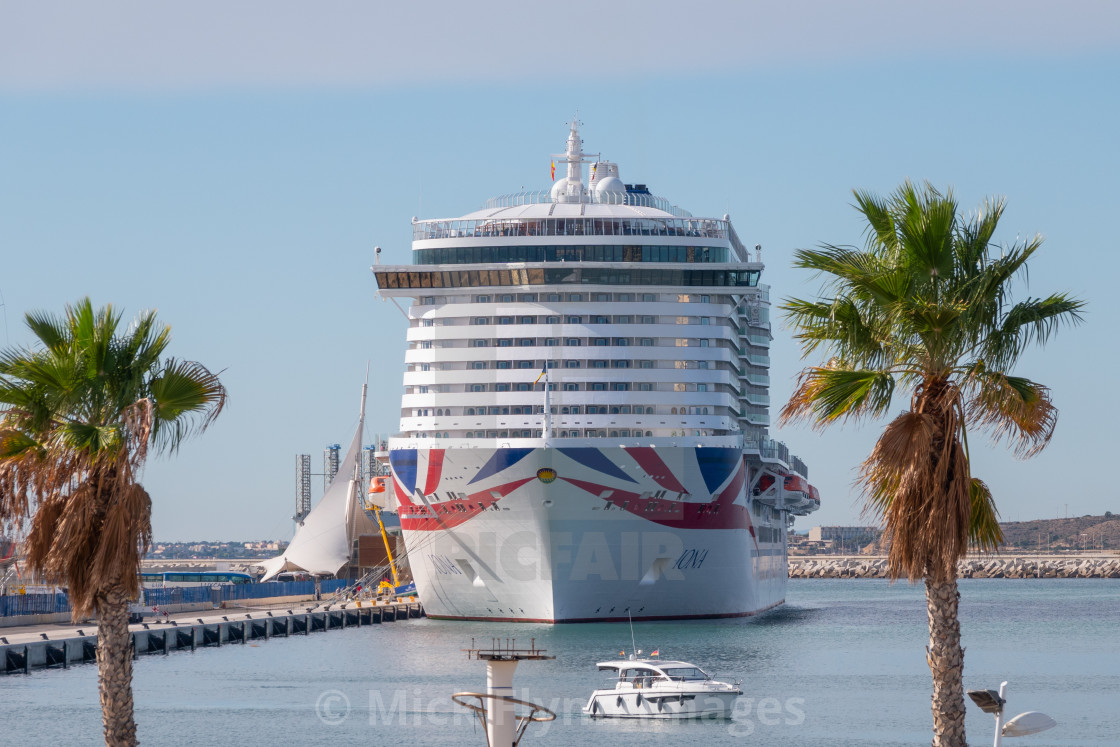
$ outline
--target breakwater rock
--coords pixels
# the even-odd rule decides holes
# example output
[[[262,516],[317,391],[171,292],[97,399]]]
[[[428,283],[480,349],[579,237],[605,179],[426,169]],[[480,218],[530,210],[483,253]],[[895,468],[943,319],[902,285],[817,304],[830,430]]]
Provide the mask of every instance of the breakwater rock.
[[[1043,556],[1039,557],[1008,556],[964,559],[958,566],[958,575],[962,578],[1120,578],[1120,557]],[[887,578],[887,562],[885,557],[811,557],[789,557],[789,578]]]

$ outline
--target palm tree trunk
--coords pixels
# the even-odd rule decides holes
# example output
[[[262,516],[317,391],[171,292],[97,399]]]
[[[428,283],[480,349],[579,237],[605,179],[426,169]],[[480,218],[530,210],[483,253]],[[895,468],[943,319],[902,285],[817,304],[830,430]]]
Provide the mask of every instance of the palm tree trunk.
[[[133,714],[133,697],[131,688],[132,670],[132,653],[131,638],[128,628],[129,598],[121,587],[111,587],[96,596],[98,627],[97,659],[99,670],[99,688],[105,740],[110,747],[134,747],[137,743],[136,730]]]
[[[965,732],[965,708],[963,686],[963,650],[961,646],[958,614],[959,598],[956,577],[952,576],[945,582],[936,582],[927,577],[925,581],[930,635],[927,657],[933,680],[932,711],[934,728],[933,747],[967,747]]]

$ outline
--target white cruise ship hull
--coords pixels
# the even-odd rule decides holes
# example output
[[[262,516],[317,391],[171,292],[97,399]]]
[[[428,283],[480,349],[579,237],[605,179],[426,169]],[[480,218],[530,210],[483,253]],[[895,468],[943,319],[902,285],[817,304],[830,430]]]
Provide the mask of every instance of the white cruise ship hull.
[[[427,615],[434,618],[558,623],[573,622],[699,618],[745,616],[759,613],[784,601],[787,573],[784,526],[759,532],[762,510],[753,511],[747,494],[753,470],[739,449],[702,447],[597,446],[498,448],[398,448],[390,441],[393,493],[414,578]],[[760,535],[775,541],[759,542]]]

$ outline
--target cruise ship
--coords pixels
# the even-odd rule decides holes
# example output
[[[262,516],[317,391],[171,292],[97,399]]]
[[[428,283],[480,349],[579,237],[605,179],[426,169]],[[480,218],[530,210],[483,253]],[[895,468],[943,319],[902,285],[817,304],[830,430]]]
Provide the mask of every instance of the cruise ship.
[[[499,196],[460,218],[413,220],[412,265],[374,265],[379,296],[396,304],[409,319],[400,430],[388,443],[391,487],[384,492],[385,508],[398,512],[411,572],[430,618],[549,623],[747,616],[783,603],[787,580],[787,535],[795,519],[820,507],[804,463],[768,435],[770,306],[759,246],[753,253],[741,243],[728,217],[698,218],[639,184],[624,183],[617,164],[584,152],[578,121],[572,120],[565,152],[551,156],[552,188]]]

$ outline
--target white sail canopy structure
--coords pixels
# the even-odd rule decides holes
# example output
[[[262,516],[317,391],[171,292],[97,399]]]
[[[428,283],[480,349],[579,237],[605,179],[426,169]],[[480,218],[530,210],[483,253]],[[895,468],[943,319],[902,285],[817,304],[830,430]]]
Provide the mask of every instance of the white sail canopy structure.
[[[350,561],[355,537],[366,534],[379,534],[379,529],[363,511],[361,503],[362,487],[358,480],[364,422],[366,388],[363,384],[361,413],[357,430],[345,456],[322,498],[298,526],[290,544],[282,554],[257,564],[266,571],[260,581],[268,581],[284,571],[295,571],[327,576],[334,575]]]

